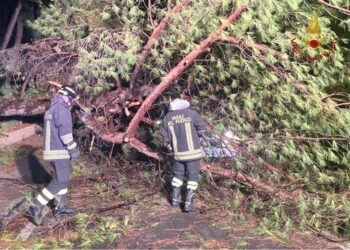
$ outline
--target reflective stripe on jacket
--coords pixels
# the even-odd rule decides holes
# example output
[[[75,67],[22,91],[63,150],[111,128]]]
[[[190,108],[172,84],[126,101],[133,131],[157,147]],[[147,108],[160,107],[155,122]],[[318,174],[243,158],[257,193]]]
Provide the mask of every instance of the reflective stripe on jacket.
[[[62,96],[58,94],[52,100],[49,108],[45,114],[44,135],[44,147],[43,158],[50,161],[64,159],[70,159],[70,155],[68,150],[74,149],[77,145],[73,138],[72,130],[73,124],[69,106],[62,98]]]
[[[162,127],[161,131],[162,135],[167,142],[171,145],[174,153],[175,160],[182,161],[189,161],[201,159],[203,156],[203,151],[202,151],[197,131],[205,129],[206,125],[197,112],[194,111],[188,108],[189,106],[189,102],[180,99],[175,99],[170,106],[172,110],[165,116],[162,122]],[[184,105],[185,101],[188,105]],[[175,104],[178,104],[178,109]]]

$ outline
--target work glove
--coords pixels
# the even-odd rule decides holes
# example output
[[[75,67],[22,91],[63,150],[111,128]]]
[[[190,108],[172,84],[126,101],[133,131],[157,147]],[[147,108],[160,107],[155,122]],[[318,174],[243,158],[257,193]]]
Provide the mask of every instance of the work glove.
[[[70,158],[71,160],[75,160],[76,159],[80,156],[80,152],[78,148],[76,147],[71,150],[69,150]]]

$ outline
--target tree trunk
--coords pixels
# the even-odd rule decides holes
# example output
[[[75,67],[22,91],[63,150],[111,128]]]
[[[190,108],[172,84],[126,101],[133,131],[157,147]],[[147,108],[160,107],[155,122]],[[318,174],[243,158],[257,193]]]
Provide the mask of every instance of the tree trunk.
[[[23,21],[21,17],[23,16],[21,15],[20,15],[17,21],[16,34],[15,41],[15,45],[21,44],[22,43],[23,33]]]
[[[16,24],[21,10],[23,6],[23,4],[21,0],[19,1],[18,2],[16,8],[12,16],[9,24],[7,28],[6,34],[2,43],[1,49],[3,49],[7,48],[13,32],[14,28]]]
[[[46,108],[49,101],[49,97],[43,97],[45,98],[31,99],[14,99],[2,98],[0,101],[0,116],[19,116],[24,115],[22,116],[38,115],[44,113]]]

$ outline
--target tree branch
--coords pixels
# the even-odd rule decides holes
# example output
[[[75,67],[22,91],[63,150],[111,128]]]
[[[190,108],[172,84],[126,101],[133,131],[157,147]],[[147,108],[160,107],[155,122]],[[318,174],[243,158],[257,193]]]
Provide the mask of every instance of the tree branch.
[[[350,102],[346,102],[348,103],[340,103],[335,105],[336,107],[345,106],[349,106],[350,104]]]
[[[136,138],[134,137],[131,138],[130,137],[128,141],[125,141],[131,146],[138,150],[140,152],[152,158],[159,160],[163,160],[163,157],[158,153],[149,148],[149,147]]]
[[[231,43],[237,44],[237,45],[246,47],[250,47],[254,49],[265,52],[270,52],[275,56],[282,57],[280,58],[288,59],[288,55],[284,53],[277,51],[265,45],[261,44],[256,44],[248,45],[244,40],[238,39],[234,37],[230,36],[228,37],[222,36],[217,40],[227,41]]]
[[[244,154],[251,158],[252,159],[262,163],[271,173],[277,173],[289,180],[295,181],[294,180],[294,179],[288,175],[288,174],[281,170],[273,166],[269,163],[265,161],[257,155],[249,150],[248,148],[240,148],[239,150]]]
[[[282,199],[287,200],[293,201],[295,202],[297,198],[298,197],[294,194],[283,190],[277,190],[269,185],[265,183],[260,182],[254,178],[244,174],[240,172],[237,172],[232,169],[228,169],[222,168],[212,164],[201,163],[200,167],[202,171],[203,170],[209,171],[214,173],[220,175],[227,177],[236,179],[242,182],[248,183],[258,190],[267,193],[274,195],[276,195]]]
[[[148,0],[148,5],[147,9],[148,17],[149,21],[152,26],[153,30],[155,27],[155,26],[152,16],[152,3],[151,1],[153,0]]]
[[[321,98],[323,99],[320,100],[324,101],[324,100],[333,96],[340,96],[348,98],[349,96],[350,95],[344,92],[334,92],[336,93],[332,93],[327,95]]]
[[[288,55],[284,53],[275,50],[265,45],[261,44],[257,44],[249,45],[244,41],[231,36],[227,37],[218,37],[218,42],[219,40],[223,41],[227,41],[236,44],[240,47],[250,47],[257,50],[265,52],[269,52],[276,56],[280,57],[284,59],[288,59]],[[276,66],[264,59],[263,58],[264,63],[270,66],[280,77],[284,79],[288,79],[288,75],[284,72],[276,67]],[[291,84],[297,89],[304,94],[308,95],[308,93],[305,87],[299,83],[295,82]],[[257,57],[261,58],[263,57],[259,56]]]
[[[21,93],[20,97],[23,98],[25,94],[26,89],[30,81],[32,80],[36,73],[42,69],[42,65],[43,65],[48,61],[52,59],[53,57],[58,56],[66,56],[68,55],[74,57],[78,57],[78,53],[62,52],[60,53],[54,53],[49,55],[41,62],[35,65],[27,74],[25,78],[25,80],[21,88]]]
[[[21,88],[21,92],[20,97],[23,98],[25,94],[25,91],[29,83],[33,78],[36,72],[38,67],[34,67],[33,69],[29,71],[29,73],[25,76],[25,80]]]
[[[350,10],[334,5],[330,4],[331,3],[326,2],[323,0],[319,0],[317,1],[323,5],[336,9],[343,13],[343,14],[350,15]]]
[[[122,86],[121,80],[120,80],[119,76],[116,76],[115,79],[116,87],[121,90],[122,90],[123,87]]]
[[[135,81],[137,78],[140,70],[152,47],[163,31],[169,22],[172,14],[179,12],[185,6],[189,4],[190,0],[182,0],[181,2],[170,11],[169,12],[160,23],[153,31],[142,51],[139,57],[132,75],[131,78],[129,86],[132,91],[134,86]]]
[[[38,115],[44,113],[49,100],[49,97],[42,97],[44,98],[32,99],[14,99],[2,98],[0,101],[0,116],[6,117],[7,116],[19,116]]]
[[[238,18],[242,11],[243,11],[247,8],[247,4],[243,4],[235,11],[230,15],[226,21],[220,26],[216,32],[212,34],[200,43],[199,46],[192,51],[184,58],[179,62],[177,66],[172,69],[163,79],[162,81],[146,99],[138,110],[136,114],[131,121],[126,132],[128,137],[135,133],[140,122],[144,116],[151,106],[156,100],[169,86],[192,62],[202,54],[207,51],[208,47],[214,43],[220,36],[221,38],[221,32],[229,26],[233,22]]]

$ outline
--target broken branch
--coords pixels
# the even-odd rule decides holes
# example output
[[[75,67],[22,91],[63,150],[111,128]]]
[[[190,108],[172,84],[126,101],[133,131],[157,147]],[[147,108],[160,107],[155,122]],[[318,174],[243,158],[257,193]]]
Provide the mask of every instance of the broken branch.
[[[213,173],[227,177],[233,178],[239,180],[239,181],[248,183],[258,190],[266,193],[276,195],[283,199],[292,201],[296,201],[297,198],[295,194],[287,192],[288,191],[282,190],[277,190],[274,188],[265,183],[260,182],[254,178],[237,171],[237,172],[232,169],[225,169],[212,164],[201,163],[200,168],[201,166],[201,170],[204,170],[213,172]]]
[[[208,50],[206,49],[216,41],[218,37],[221,37],[221,32],[225,29],[234,21],[238,18],[243,11],[247,8],[247,4],[243,4],[235,11],[230,15],[226,22],[221,25],[216,32],[211,35],[201,42],[199,46],[193,50],[184,58],[180,61],[176,67],[175,67],[166,75],[161,83],[155,87],[154,91],[149,95],[138,110],[136,114],[131,121],[126,131],[127,136],[132,136],[135,132],[140,122],[144,116],[151,106],[156,100],[169,86],[174,80],[178,78],[181,73],[197,58],[202,54]]]
[[[218,40],[227,41],[231,43],[233,43],[240,46],[241,47],[250,47],[257,50],[265,52],[269,52],[276,56],[286,59],[288,59],[288,55],[273,49],[265,45],[261,44],[255,44],[249,45],[244,41],[242,39],[238,39],[234,37],[230,36],[229,37],[223,36],[222,36],[218,38]]]
[[[130,138],[128,138],[125,142],[127,143],[136,149],[140,152],[148,156],[158,160],[163,160],[163,157],[158,153],[149,148],[149,147],[136,138],[134,137]]]
[[[334,5],[330,4],[331,3],[326,2],[323,0],[319,0],[317,1],[323,5],[336,9],[344,14],[349,15],[350,15],[350,10]]]

